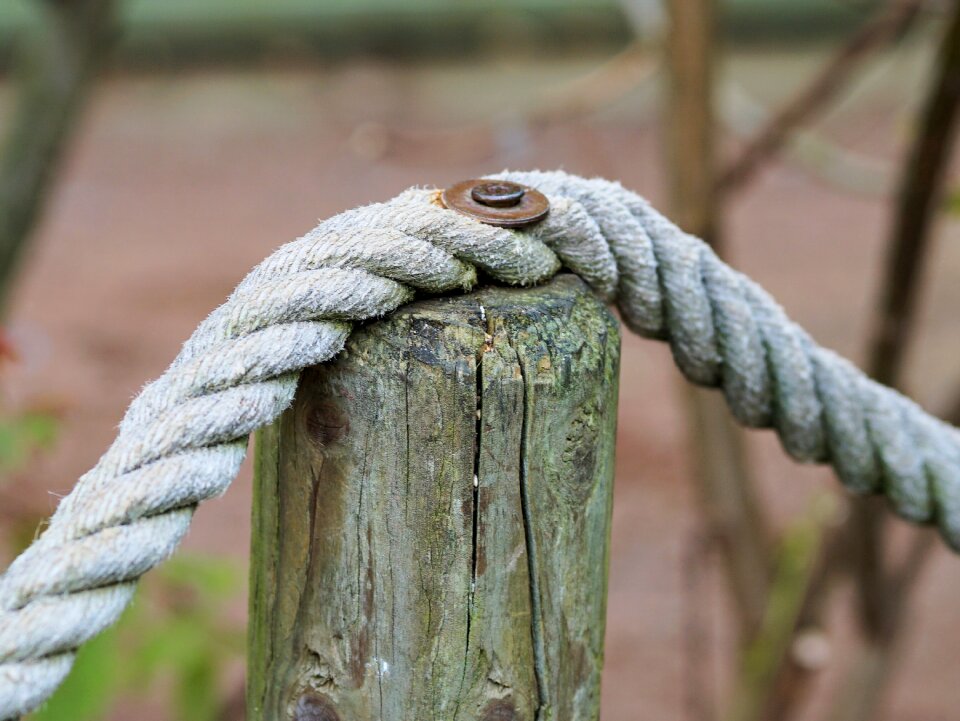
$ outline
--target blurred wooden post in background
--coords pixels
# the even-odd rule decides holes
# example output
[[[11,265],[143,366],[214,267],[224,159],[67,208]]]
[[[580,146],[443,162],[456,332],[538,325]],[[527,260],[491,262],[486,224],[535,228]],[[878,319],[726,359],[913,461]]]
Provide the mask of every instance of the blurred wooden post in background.
[[[16,270],[57,175],[60,164],[97,75],[110,51],[117,31],[117,0],[73,0],[69,2],[36,2],[42,21],[38,29],[26,35],[17,49],[15,61],[20,88],[15,104],[4,120],[3,137],[0,143],[0,315],[5,314]]]
[[[546,286],[525,290],[490,288],[465,296],[416,302],[383,321],[357,330],[336,362],[304,373],[294,406],[258,437],[252,548],[248,712],[250,721],[290,719],[301,721],[536,721],[597,719],[603,652],[620,338],[615,319],[578,278],[562,275]]]

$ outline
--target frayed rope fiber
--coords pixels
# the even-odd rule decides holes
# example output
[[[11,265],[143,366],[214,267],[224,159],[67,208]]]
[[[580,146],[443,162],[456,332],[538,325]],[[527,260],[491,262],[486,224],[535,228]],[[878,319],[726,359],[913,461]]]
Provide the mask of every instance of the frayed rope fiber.
[[[132,597],[136,579],[171,554],[187,530],[196,504],[223,493],[238,471],[250,432],[272,422],[292,402],[300,369],[327,361],[341,350],[354,322],[383,316],[420,294],[463,292],[475,285],[477,269],[504,285],[532,285],[548,279],[564,267],[582,277],[600,297],[616,304],[627,327],[642,336],[668,341],[678,368],[694,384],[721,388],[736,419],[746,427],[775,428],[787,452],[798,461],[831,463],[845,487],[856,493],[885,493],[897,514],[916,523],[937,523],[947,543],[960,550],[960,431],[932,417],[907,398],[868,379],[850,363],[815,344],[762,288],[721,262],[705,243],[679,230],[640,197],[612,182],[553,172],[512,172],[494,176],[537,188],[549,198],[551,211],[544,221],[521,231],[490,227],[442,207],[436,190],[410,189],[389,202],[353,209],[323,222],[305,236],[277,250],[245,278],[227,301],[200,324],[167,371],[133,401],[110,448],[61,503],[42,536],[0,576],[0,719],[10,719],[34,709],[52,694],[68,673],[78,647],[116,621]]]

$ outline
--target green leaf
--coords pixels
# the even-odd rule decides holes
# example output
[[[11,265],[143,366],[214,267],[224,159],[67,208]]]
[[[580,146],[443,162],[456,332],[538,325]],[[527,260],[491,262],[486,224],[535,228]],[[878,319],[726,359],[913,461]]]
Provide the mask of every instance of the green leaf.
[[[239,566],[225,559],[194,555],[176,557],[160,568],[160,572],[166,582],[194,591],[205,601],[216,601],[236,595],[242,589],[242,573]]]
[[[118,624],[80,650],[74,671],[54,697],[31,721],[86,721],[103,717],[122,693],[145,694],[162,678],[172,682],[172,716],[187,721],[216,721],[221,705],[221,681],[226,664],[241,655],[244,649],[244,630],[224,620],[222,610],[224,602],[242,588],[242,575],[238,566],[219,559],[193,556],[183,556],[167,564],[150,580]]]
[[[37,412],[29,412],[12,418],[0,419],[0,471],[10,472],[20,467],[30,456],[38,451],[50,448],[56,440],[59,424],[58,419],[53,415]]]
[[[176,717],[185,721],[216,721],[220,704],[218,691],[220,672],[220,665],[212,655],[202,655],[194,659],[192,663],[180,668],[177,679],[177,712]]]
[[[175,669],[192,663],[197,656],[203,653],[203,645],[209,642],[208,631],[191,616],[175,617],[155,619],[150,625],[139,628],[138,643],[132,666],[130,670],[134,683],[138,685],[147,685],[160,676],[164,669]]]
[[[31,412],[19,417],[25,438],[31,441],[37,446],[44,449],[50,448],[57,438],[60,423],[58,418],[47,413]]]

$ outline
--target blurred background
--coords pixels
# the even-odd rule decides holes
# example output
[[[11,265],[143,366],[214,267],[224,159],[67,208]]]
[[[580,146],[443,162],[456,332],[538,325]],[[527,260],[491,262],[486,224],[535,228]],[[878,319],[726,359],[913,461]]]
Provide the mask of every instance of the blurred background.
[[[263,256],[327,216],[419,184],[439,186],[503,169],[555,169],[616,179],[636,190],[769,289],[813,336],[956,423],[960,415],[960,173],[951,158],[960,94],[960,5],[954,0],[173,0],[3,0],[0,11],[0,560],[5,563],[34,536],[45,516],[106,447],[131,396],[166,367],[193,328]],[[718,397],[686,388],[663,345],[627,336],[624,345],[603,719],[926,721],[954,718],[960,705],[960,563],[927,531],[907,528],[873,500],[846,497],[829,471],[791,464],[771,434],[733,429]],[[147,579],[124,622],[83,649],[71,679],[35,719],[242,719],[250,483],[249,462],[228,496],[201,507],[182,553]]]

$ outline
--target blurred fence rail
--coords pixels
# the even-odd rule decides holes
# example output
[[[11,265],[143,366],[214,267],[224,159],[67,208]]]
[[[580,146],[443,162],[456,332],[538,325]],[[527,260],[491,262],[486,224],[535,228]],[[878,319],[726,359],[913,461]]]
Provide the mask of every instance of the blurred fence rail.
[[[151,68],[210,62],[255,63],[268,59],[337,58],[367,54],[397,57],[452,57],[491,48],[528,48],[569,51],[584,47],[623,44],[632,39],[636,30],[625,17],[656,17],[658,0],[478,0],[455,2],[440,0],[279,0],[267,4],[253,0],[171,0],[162,3],[145,0],[126,0],[122,5],[123,36],[115,58],[124,66]],[[740,41],[819,37],[844,33],[867,17],[877,0],[847,3],[840,0],[727,0],[721,4],[723,25],[727,35]],[[16,38],[37,21],[39,0],[6,0],[0,4],[0,69],[8,68]]]

